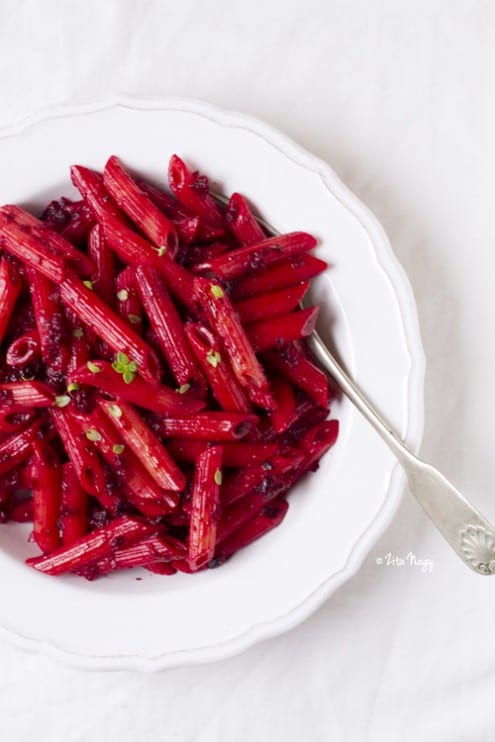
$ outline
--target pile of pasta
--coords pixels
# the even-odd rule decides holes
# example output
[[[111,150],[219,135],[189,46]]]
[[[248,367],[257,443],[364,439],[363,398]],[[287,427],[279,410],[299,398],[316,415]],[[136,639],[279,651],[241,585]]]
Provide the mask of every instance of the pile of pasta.
[[[338,436],[338,421],[328,419],[331,395],[328,380],[309,353],[305,339],[314,329],[318,308],[299,308],[311,278],[326,269],[326,263],[309,253],[317,242],[308,232],[268,235],[253,215],[245,198],[234,192],[224,209],[210,193],[208,180],[174,155],[170,160],[167,191],[131,174],[114,155],[101,172],[77,165],[71,167],[71,179],[82,199],[52,201],[38,218],[16,205],[0,207],[0,516],[3,521],[32,522],[32,537],[42,554],[26,560],[35,569],[54,576],[70,572],[91,579],[122,569],[143,567],[160,574],[189,573],[218,565],[283,521],[288,507],[287,492],[307,472],[314,469]]]

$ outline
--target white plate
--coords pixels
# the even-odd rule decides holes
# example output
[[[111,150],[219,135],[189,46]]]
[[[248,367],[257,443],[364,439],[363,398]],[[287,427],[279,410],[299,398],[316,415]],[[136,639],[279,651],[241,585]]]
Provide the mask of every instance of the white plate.
[[[25,567],[22,560],[33,553],[25,526],[0,526],[0,635],[22,647],[41,651],[76,666],[87,668],[151,670],[221,659],[240,652],[261,639],[284,632],[304,619],[356,572],[368,550],[390,521],[398,505],[404,481],[391,454],[364,420],[343,400],[332,409],[341,420],[341,437],[316,474],[308,476],[291,495],[289,514],[279,528],[217,570],[168,578],[143,572],[139,581],[133,572],[89,583],[79,578],[50,578]],[[415,449],[422,436],[424,359],[412,291],[378,222],[325,165],[268,125],[240,114],[222,111],[205,103],[180,99],[151,100],[121,99],[51,111],[28,121],[0,138],[0,202],[18,202],[37,209],[58,194],[73,195],[68,176],[68,164],[77,162],[101,169],[109,154],[119,154],[128,165],[163,181],[169,156],[175,152],[206,173],[225,193],[237,189],[248,196],[267,220],[282,232],[301,228],[316,234],[320,241],[319,254],[333,265],[314,290],[322,306],[320,326],[330,328],[337,348],[353,375]]]

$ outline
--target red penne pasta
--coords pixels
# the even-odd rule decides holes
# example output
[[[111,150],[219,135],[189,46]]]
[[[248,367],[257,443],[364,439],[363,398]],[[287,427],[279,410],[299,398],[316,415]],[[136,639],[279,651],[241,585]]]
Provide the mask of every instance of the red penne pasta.
[[[153,518],[163,515],[176,507],[179,501],[176,493],[164,489],[155,482],[129,447],[124,444],[121,436],[99,407],[95,407],[91,412],[73,411],[75,416],[82,431],[117,475],[121,486],[125,489],[126,496],[146,515]],[[142,511],[143,504],[149,506],[146,511]],[[154,507],[150,501],[155,501]]]
[[[201,243],[207,243],[220,237],[224,234],[224,230],[223,226],[215,226],[204,221],[190,211],[172,195],[144,181],[139,180],[138,184],[155,204],[173,221],[184,245],[186,245],[195,240]]]
[[[277,409],[271,412],[270,417],[275,433],[279,434],[287,430],[297,419],[297,401],[292,384],[282,376],[278,375],[274,375],[271,380],[272,392],[277,403]]]
[[[263,463],[277,452],[278,443],[228,442],[224,441],[221,445],[222,449],[223,465],[226,467],[242,468]],[[209,442],[196,440],[178,438],[171,441],[167,444],[167,450],[175,460],[190,464],[194,464],[198,455],[209,446]]]
[[[221,565],[234,554],[241,549],[247,546],[278,526],[286,516],[289,506],[286,500],[277,498],[264,507],[260,512],[245,522],[239,527],[217,547],[213,560],[209,563],[208,567],[216,567]]]
[[[22,286],[20,277],[14,266],[3,257],[0,261],[0,344],[4,337],[11,320],[12,314],[21,290]]]
[[[275,347],[279,348],[289,343],[309,336],[314,331],[318,314],[318,307],[312,307],[295,312],[267,319],[251,324],[245,330],[254,350],[258,353]]]
[[[316,425],[309,430],[300,441],[299,446],[301,450],[303,450],[306,455],[302,468],[303,472],[313,470],[319,460],[337,440],[339,429],[339,424],[338,420],[327,420]]]
[[[238,242],[243,246],[258,243],[267,238],[261,226],[252,213],[246,200],[240,193],[235,193],[230,196],[225,215],[226,222],[230,230],[235,236]]]
[[[91,277],[92,289],[108,306],[113,308],[115,303],[114,279],[115,269],[115,261],[114,254],[105,242],[100,225],[96,224],[92,228],[89,234],[88,243],[88,252],[92,259],[96,268],[95,272]]]
[[[17,338],[11,343],[7,349],[6,356],[6,361],[8,365],[15,367],[23,368],[28,365],[39,359],[41,355],[40,337],[37,330],[31,330]]]
[[[104,507],[114,511],[117,503],[116,498],[106,490],[102,464],[92,441],[85,435],[77,421],[68,409],[53,408],[51,412],[51,416],[68,457],[76,473],[78,480],[85,491],[97,498]]]
[[[20,381],[20,382],[0,384],[0,408],[8,407],[12,412],[21,408],[44,408],[49,407],[54,403],[55,395],[50,386],[42,382],[30,381]]]
[[[57,575],[76,570],[111,555],[115,550],[115,543],[119,544],[121,548],[131,544],[140,539],[153,534],[156,529],[148,524],[131,517],[122,517],[91,533],[84,536],[70,546],[63,546],[48,556],[36,557],[27,560],[27,564],[46,574]]]
[[[134,453],[151,476],[161,488],[178,491],[183,490],[186,484],[186,479],[169,454],[136,411],[127,403],[120,399],[117,403],[99,399],[98,404],[116,428],[122,440]]]
[[[37,435],[41,425],[41,420],[36,420],[25,429],[4,440],[0,445],[0,477],[9,472],[28,459],[32,452],[32,445]]]
[[[248,325],[258,321],[267,319],[289,313],[299,305],[307,291],[310,283],[306,282],[298,285],[247,299],[234,303],[234,307],[244,325]]]
[[[60,288],[60,295],[63,302],[68,307],[89,327],[116,352],[122,352],[138,365],[138,373],[145,379],[153,384],[158,384],[160,377],[160,369],[158,360],[154,353],[138,335],[130,329],[122,319],[105,305],[103,301],[74,276],[67,276]]]
[[[316,239],[311,235],[304,232],[294,232],[273,237],[266,238],[261,242],[236,249],[215,258],[209,263],[199,266],[203,270],[211,271],[222,280],[232,280],[246,274],[265,269],[270,266],[285,261],[289,258],[307,252],[316,246]]]
[[[8,205],[0,208],[0,225],[5,221],[11,226],[15,224],[25,236],[29,235],[38,240],[40,244],[45,245],[49,252],[60,257],[65,264],[79,275],[86,277],[91,276],[95,269],[92,260],[59,234],[48,227],[28,212],[18,206]]]
[[[70,169],[71,179],[74,185],[79,191],[88,205],[96,219],[100,221],[104,216],[113,216],[121,219],[121,212],[104,187],[103,176],[97,172],[79,165],[73,165]]]
[[[214,412],[205,412],[186,418],[177,418],[173,417],[157,419],[156,426],[161,435],[167,438],[174,438],[178,437],[196,440],[205,440],[218,442],[223,441],[232,441],[237,440],[248,434],[253,427],[258,422],[258,418],[254,415],[238,413]]]
[[[125,548],[114,551],[111,556],[97,563],[98,575],[107,574],[116,570],[143,567],[156,564],[169,564],[174,561],[185,556],[187,552],[185,546],[175,539],[158,536],[149,536]],[[168,570],[165,574],[171,574]]]
[[[328,408],[329,396],[329,390],[328,381],[326,375],[311,361],[306,356],[296,344],[292,344],[281,350],[270,350],[264,356],[270,366],[277,370],[287,378],[317,401],[321,407]]]
[[[189,345],[180,316],[159,275],[156,271],[148,266],[139,266],[136,270],[136,288],[161,349],[178,384],[189,384],[202,393],[205,389],[205,380],[194,355]]]
[[[314,277],[327,269],[327,263],[309,254],[303,254],[274,265],[267,269],[239,278],[232,290],[231,296],[235,301],[272,292],[297,285]]]
[[[196,464],[191,501],[191,507],[190,526],[188,540],[188,564],[192,570],[197,570],[209,562],[213,557],[216,539],[217,510],[219,505],[219,496],[222,479],[222,447],[214,446],[207,449],[199,455]]]
[[[66,463],[62,466],[61,489],[61,497],[60,520],[62,544],[69,547],[88,532],[88,497],[85,489],[81,486],[74,468],[71,463]]]
[[[214,198],[209,194],[207,178],[196,172],[191,172],[183,161],[177,155],[173,155],[170,160],[168,174],[169,185],[173,193],[180,202],[193,213],[198,215],[206,222],[215,226],[223,227],[224,221],[224,215]]]
[[[69,335],[69,327],[60,302],[58,296],[57,288],[42,275],[31,267],[26,270],[37,329],[40,341],[42,358],[45,366],[47,381],[58,391],[62,389],[70,355],[67,339]]]
[[[279,450],[269,459],[261,464],[254,465],[239,470],[225,480],[222,490],[222,505],[229,505],[254,491],[262,493],[270,490],[271,484],[290,472],[297,471],[298,467],[302,465],[304,460],[304,455],[301,451],[287,446]]]
[[[281,522],[287,510],[286,494],[335,442],[339,423],[326,419],[333,390],[312,357],[305,339],[314,330],[317,308],[300,309],[309,279],[328,267],[307,252],[317,243],[306,231],[274,236],[256,219],[244,197],[234,192],[225,210],[208,190],[208,180],[173,155],[168,172],[172,194],[132,176],[114,155],[102,173],[76,164],[70,174],[83,199],[76,202],[64,197],[50,202],[38,219],[17,205],[0,208],[0,521],[32,522],[34,537],[44,555],[27,562],[36,569],[54,575],[70,572],[91,580],[118,570],[142,567],[157,574],[193,573],[219,564]]]
[[[61,471],[60,464],[53,449],[36,441],[33,444],[34,449],[33,488],[33,537],[42,552],[46,554],[54,551],[60,544],[60,538],[58,521],[61,501]]]
[[[115,280],[115,286],[116,304],[117,312],[121,315],[125,322],[135,329],[138,333],[142,330],[143,314],[143,308],[135,288],[135,271],[130,265],[119,274]]]
[[[175,228],[171,221],[159,210],[137,183],[129,174],[117,157],[111,156],[105,166],[103,177],[104,185],[117,204],[156,247],[169,251],[171,256],[175,256],[178,246],[178,240]]]
[[[191,348],[206,377],[213,395],[220,406],[223,410],[233,412],[252,412],[252,407],[247,397],[232,371],[219,340],[206,326],[196,323],[187,323],[184,328]]]
[[[20,227],[8,218],[7,214],[0,209],[0,248],[19,259],[24,264],[31,267],[55,283],[59,283],[63,280],[66,268],[63,259],[59,256],[51,253],[43,241],[31,234],[27,233]]]
[[[187,416],[203,410],[206,403],[191,394],[189,389],[175,390],[167,386],[161,385],[152,387],[139,376],[135,376],[131,383],[126,383],[121,374],[114,370],[110,364],[100,360],[96,360],[84,365],[70,375],[70,381],[91,386],[117,398],[121,398],[141,407],[163,415]]]
[[[252,402],[265,409],[274,409],[275,403],[270,393],[269,383],[244,330],[224,290],[217,284],[203,278],[195,278],[194,283],[195,294],[210,325],[221,338],[233,370],[239,382],[246,390]]]

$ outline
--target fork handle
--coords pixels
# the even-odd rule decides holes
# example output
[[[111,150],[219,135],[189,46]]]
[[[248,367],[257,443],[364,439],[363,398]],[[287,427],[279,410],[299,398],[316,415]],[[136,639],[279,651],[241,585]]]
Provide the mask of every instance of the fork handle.
[[[409,489],[445,539],[465,564],[479,574],[488,575],[495,573],[495,531],[487,519],[472,505],[463,496],[440,472],[414,455],[330,353],[317,333],[313,332],[307,340],[313,353],[323,367],[334,379],[342,390],[375,429],[396,456],[407,476]]]

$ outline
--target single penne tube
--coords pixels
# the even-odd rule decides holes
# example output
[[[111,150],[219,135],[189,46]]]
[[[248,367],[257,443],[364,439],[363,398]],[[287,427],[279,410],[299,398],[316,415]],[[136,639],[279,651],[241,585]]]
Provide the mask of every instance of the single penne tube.
[[[41,426],[42,421],[38,419],[34,421],[26,428],[3,440],[0,444],[0,476],[1,476],[13,470],[20,464],[28,459],[32,452],[32,445]]]
[[[113,308],[115,304],[115,291],[114,287],[115,265],[115,257],[113,252],[107,244],[103,236],[102,230],[99,224],[95,224],[90,231],[88,239],[88,252],[92,259],[95,265],[95,272],[91,275],[92,288],[94,292],[104,300],[107,305]]]
[[[131,383],[126,383],[121,375],[107,362],[99,360],[91,360],[69,375],[70,382],[85,384],[111,395],[115,398],[120,398],[144,408],[163,415],[189,416],[203,410],[206,403],[191,394],[190,389],[180,388],[176,390],[164,385],[152,386],[138,376],[134,377]]]
[[[205,271],[211,271],[219,278],[223,280],[232,280],[253,272],[262,271],[275,264],[283,262],[290,258],[309,251],[316,246],[316,239],[307,232],[292,232],[264,239],[260,242],[232,250],[217,257],[200,267]]]
[[[309,336],[314,331],[318,314],[318,307],[311,307],[259,321],[249,325],[245,330],[255,352],[261,352],[273,348],[279,348],[289,343]]]
[[[305,282],[297,285],[246,299],[236,303],[233,305],[241,320],[244,325],[248,325],[258,321],[281,315],[285,315],[297,307],[302,300],[309,287],[309,282]]]
[[[64,463],[62,467],[60,520],[62,544],[69,547],[88,532],[88,496],[85,490],[81,485],[74,468],[71,463]]]
[[[230,536],[222,541],[221,543],[215,550],[214,558],[210,562],[208,566],[213,568],[219,566],[241,549],[246,547],[278,526],[284,518],[288,510],[289,506],[288,502],[282,498],[278,498],[267,504],[263,509],[251,518],[242,523],[238,528],[233,530]]]
[[[252,213],[246,199],[240,193],[233,193],[230,198],[226,209],[225,216],[226,222],[230,230],[242,246],[258,243],[266,239],[266,235],[259,223]]]
[[[142,567],[158,563],[166,564],[185,557],[187,553],[186,547],[176,539],[156,535],[144,538],[123,549],[116,549],[111,556],[97,563],[98,575],[107,574],[116,570]]]
[[[219,442],[224,441],[235,441],[248,434],[258,421],[258,416],[250,414],[219,412],[201,412],[193,416],[185,418],[170,417],[166,418],[157,418],[156,426],[160,434],[166,438],[184,438],[196,440],[203,440]]]
[[[224,467],[241,468],[262,463],[274,455],[278,447],[278,443],[232,442],[223,441],[221,445],[222,449],[223,463]],[[198,455],[210,445],[207,441],[203,441],[181,438],[177,438],[167,443],[167,449],[174,460],[190,464],[194,464]]]
[[[70,333],[69,324],[63,310],[58,293],[58,288],[43,275],[29,266],[26,270],[34,313],[34,317],[40,341],[42,359],[46,369],[47,380],[57,391],[62,390],[70,356],[70,346],[69,341]]]
[[[8,407],[12,409],[23,408],[43,408],[50,407],[54,401],[55,395],[52,389],[48,384],[38,381],[20,381],[18,382],[0,384],[0,408]]]
[[[149,266],[142,265],[137,267],[135,273],[135,286],[147,316],[153,329],[162,352],[166,359],[174,377],[178,385],[189,384],[196,390],[201,393],[206,390],[205,380],[187,340],[182,320],[158,272]]]
[[[328,266],[326,262],[308,254],[302,254],[274,265],[261,272],[252,273],[242,277],[234,284],[231,294],[234,301],[238,301],[244,299],[265,294],[297,285],[310,279],[326,270]]]
[[[194,288],[196,296],[211,327],[221,338],[232,368],[239,382],[246,390],[251,401],[263,408],[270,410],[275,408],[275,403],[271,395],[268,381],[261,365],[256,357],[254,350],[224,289],[217,283],[199,277],[194,279]]]
[[[318,402],[321,407],[328,408],[329,398],[329,389],[328,380],[324,372],[312,362],[296,343],[292,343],[281,349],[268,350],[263,356],[269,366],[275,369]]]
[[[187,561],[193,572],[206,564],[213,558],[216,540],[217,509],[219,505],[220,487],[222,480],[222,449],[218,446],[214,446],[207,449],[199,455],[196,462],[191,499],[191,506],[190,523],[188,539],[188,554]]]
[[[99,398],[98,404],[119,433],[122,440],[134,453],[144,467],[159,486],[168,490],[182,491],[186,484],[186,479],[170,455],[143,420],[130,404],[122,400],[115,402]]]
[[[207,178],[196,172],[191,171],[180,157],[173,155],[170,159],[168,173],[169,186],[172,192],[182,205],[194,214],[196,214],[209,224],[216,226],[223,227],[224,223],[224,215],[218,204],[209,192]]]
[[[119,273],[114,282],[114,301],[117,313],[123,318],[125,322],[135,329],[137,332],[141,332],[144,314],[143,307],[136,290],[135,285],[135,269],[131,266],[127,266],[124,270]]]
[[[337,440],[339,431],[339,421],[334,419],[321,422],[309,429],[307,433],[302,437],[299,443],[299,447],[305,454],[305,459],[301,468],[301,474],[314,469],[319,460]]]
[[[158,248],[162,248],[168,251],[172,258],[176,255],[178,244],[177,233],[173,224],[155,205],[134,179],[130,175],[116,156],[111,156],[106,163],[103,174],[104,185],[117,204],[123,211],[149,239]]]
[[[4,256],[0,261],[0,343],[2,342],[11,321],[12,315],[18,298],[21,292],[22,286],[21,278],[13,265],[6,260]]]
[[[297,408],[297,402],[292,383],[279,374],[273,374],[270,380],[271,384],[272,392],[277,403],[277,409],[270,413],[270,419],[276,434],[284,433],[296,420],[298,415]]]
[[[250,466],[240,469],[225,479],[222,491],[222,504],[226,506],[241,499],[253,491],[262,492],[269,492],[272,483],[288,473],[297,470],[304,460],[304,454],[296,448],[285,446],[278,449],[275,454],[263,463]]]
[[[53,449],[37,439],[33,444],[34,453],[33,476],[33,538],[42,552],[46,554],[52,552],[60,546],[59,520],[61,499],[61,470],[60,463]]]
[[[21,368],[25,367],[40,358],[41,354],[40,337],[37,330],[30,330],[13,340],[7,349],[5,358],[8,365]]]

